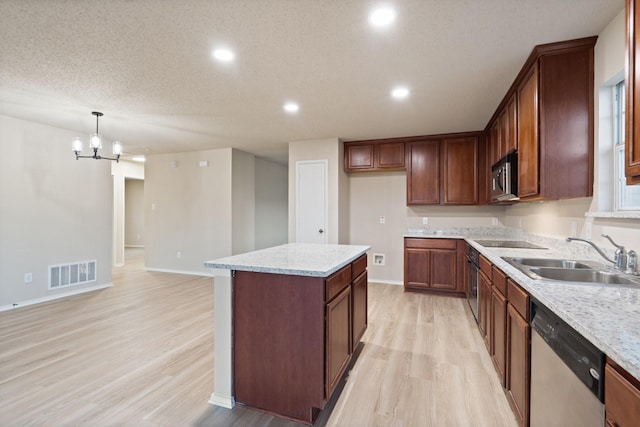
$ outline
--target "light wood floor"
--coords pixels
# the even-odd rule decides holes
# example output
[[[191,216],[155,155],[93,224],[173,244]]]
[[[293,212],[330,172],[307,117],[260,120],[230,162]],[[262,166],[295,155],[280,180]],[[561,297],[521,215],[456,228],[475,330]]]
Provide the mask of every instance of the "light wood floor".
[[[231,410],[209,406],[207,402],[213,387],[213,287],[211,278],[143,271],[143,251],[127,250],[127,266],[114,270],[112,288],[56,301],[0,313],[0,426],[244,426],[299,427],[296,423],[251,410],[240,405]],[[402,292],[402,287],[370,283],[369,289],[369,326],[362,351],[342,385],[342,392],[329,403],[316,422],[318,426],[516,426],[515,422],[481,339],[464,300]]]

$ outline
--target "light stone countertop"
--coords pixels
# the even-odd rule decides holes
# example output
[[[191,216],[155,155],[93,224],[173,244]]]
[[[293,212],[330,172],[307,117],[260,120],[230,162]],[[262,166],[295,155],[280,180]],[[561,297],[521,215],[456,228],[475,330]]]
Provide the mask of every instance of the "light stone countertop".
[[[499,229],[487,229],[449,230],[443,229],[440,234],[428,229],[424,232],[409,230],[404,237],[441,238],[463,238],[494,265],[499,268],[537,300],[550,309],[593,344],[636,378],[640,380],[640,288],[631,286],[579,283],[532,279],[500,257],[539,257],[585,260],[593,260],[603,263],[605,262],[587,245],[573,243],[569,244],[561,240],[526,234],[508,229],[501,233]],[[544,250],[536,249],[488,248],[476,243],[474,239],[493,239],[500,240],[525,240],[548,247]]]
[[[235,270],[303,276],[326,277],[348,264],[367,252],[372,247],[359,245],[313,244],[298,244],[294,243],[269,248],[205,262],[204,264],[206,268]]]

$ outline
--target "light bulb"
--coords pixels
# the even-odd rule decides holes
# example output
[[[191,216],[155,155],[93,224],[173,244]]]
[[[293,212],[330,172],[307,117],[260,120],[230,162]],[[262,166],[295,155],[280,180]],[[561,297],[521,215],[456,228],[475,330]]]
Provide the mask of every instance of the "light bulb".
[[[113,154],[113,155],[120,156],[122,153],[122,147],[120,143],[121,142],[115,141],[112,146]]]
[[[90,147],[95,150],[96,149],[100,149],[102,148],[102,144],[101,137],[99,134],[95,133],[94,134],[90,134]]]
[[[81,153],[83,149],[83,144],[80,138],[78,137],[76,137],[73,141],[72,145],[74,153]]]

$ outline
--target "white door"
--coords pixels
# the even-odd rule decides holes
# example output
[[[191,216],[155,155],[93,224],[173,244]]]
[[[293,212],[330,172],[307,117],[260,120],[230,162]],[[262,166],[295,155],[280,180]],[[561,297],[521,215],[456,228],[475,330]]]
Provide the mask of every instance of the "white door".
[[[296,241],[299,243],[318,243],[322,244],[327,243],[328,239],[327,226],[327,180],[328,160],[317,160],[315,161],[300,161],[296,162],[296,178],[297,182],[296,191]]]

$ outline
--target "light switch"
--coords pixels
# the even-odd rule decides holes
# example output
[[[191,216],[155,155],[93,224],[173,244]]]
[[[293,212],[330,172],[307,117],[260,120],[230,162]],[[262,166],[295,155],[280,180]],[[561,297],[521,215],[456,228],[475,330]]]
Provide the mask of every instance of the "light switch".
[[[380,224],[385,224],[385,216],[380,216],[379,220]]]

